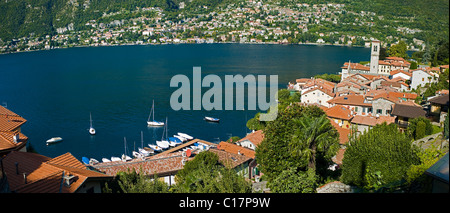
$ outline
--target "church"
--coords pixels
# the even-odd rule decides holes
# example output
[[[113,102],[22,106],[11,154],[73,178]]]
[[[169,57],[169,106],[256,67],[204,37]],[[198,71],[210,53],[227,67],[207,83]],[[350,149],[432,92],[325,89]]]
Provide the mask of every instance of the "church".
[[[408,71],[411,64],[404,59],[400,57],[388,57],[384,60],[379,60],[381,44],[381,42],[377,40],[373,40],[371,43],[371,53],[370,62],[368,66],[357,63],[346,62],[341,68],[342,69],[341,76],[341,81],[346,78],[350,75],[359,73],[360,74],[389,76],[391,71],[398,70]]]

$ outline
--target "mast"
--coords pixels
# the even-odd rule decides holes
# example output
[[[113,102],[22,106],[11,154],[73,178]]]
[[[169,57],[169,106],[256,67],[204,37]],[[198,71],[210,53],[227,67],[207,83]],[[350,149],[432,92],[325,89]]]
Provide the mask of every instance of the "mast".
[[[148,120],[149,122],[152,115],[152,111],[153,113],[153,119],[154,117],[154,99],[153,102],[150,114],[149,115],[149,116]]]
[[[92,128],[92,120],[91,111],[90,114],[90,128]]]
[[[152,116],[153,120],[155,120],[154,115],[155,110],[154,109],[154,98],[153,101],[152,106],[153,116],[152,114],[153,118]]]
[[[143,131],[141,131],[141,148],[144,148],[143,143]]]

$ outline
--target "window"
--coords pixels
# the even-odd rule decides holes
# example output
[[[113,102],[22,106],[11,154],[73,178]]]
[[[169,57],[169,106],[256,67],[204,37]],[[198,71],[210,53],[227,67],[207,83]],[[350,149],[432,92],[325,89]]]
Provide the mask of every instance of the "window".
[[[382,109],[377,109],[376,112],[378,114],[382,114]]]

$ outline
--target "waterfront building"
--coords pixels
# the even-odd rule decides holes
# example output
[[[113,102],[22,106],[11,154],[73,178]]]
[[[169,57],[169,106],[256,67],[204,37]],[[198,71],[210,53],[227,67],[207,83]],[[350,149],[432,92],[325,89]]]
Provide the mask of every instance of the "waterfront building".
[[[102,182],[109,180],[112,176],[88,169],[85,165],[74,157],[70,152],[54,158],[50,158],[39,154],[33,153],[12,151],[4,157],[0,165],[3,179],[7,179],[8,190],[5,192],[28,193],[101,193]],[[3,183],[3,188],[7,184]],[[0,186],[0,191],[4,191],[1,188]]]
[[[12,151],[26,151],[26,144],[28,140],[28,137],[24,135],[21,131],[21,127],[27,120],[3,106],[0,106],[0,157]]]

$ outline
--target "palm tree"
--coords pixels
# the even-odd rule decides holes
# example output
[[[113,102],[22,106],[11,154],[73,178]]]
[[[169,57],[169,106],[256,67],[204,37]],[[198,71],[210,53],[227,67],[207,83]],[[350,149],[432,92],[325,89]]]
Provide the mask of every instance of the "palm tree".
[[[291,142],[289,144],[289,148],[293,156],[299,157],[301,161],[307,163],[308,168],[316,169],[316,159],[318,152],[322,152],[328,157],[334,156],[336,152],[339,145],[339,135],[335,128],[331,124],[325,114],[319,117],[313,117],[306,115],[294,121],[298,128],[294,132]]]

